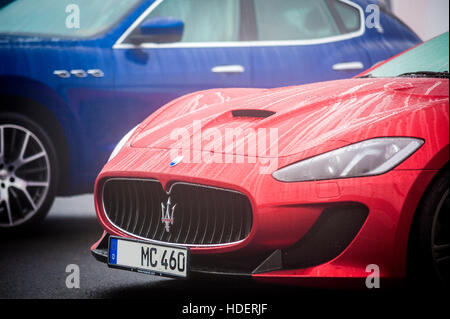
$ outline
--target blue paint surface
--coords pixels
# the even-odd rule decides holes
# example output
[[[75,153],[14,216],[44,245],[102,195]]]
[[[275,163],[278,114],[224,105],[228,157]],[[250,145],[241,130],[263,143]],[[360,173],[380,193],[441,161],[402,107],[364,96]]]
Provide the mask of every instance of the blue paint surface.
[[[117,247],[118,239],[116,238],[110,238],[109,251],[109,264],[117,264]]]

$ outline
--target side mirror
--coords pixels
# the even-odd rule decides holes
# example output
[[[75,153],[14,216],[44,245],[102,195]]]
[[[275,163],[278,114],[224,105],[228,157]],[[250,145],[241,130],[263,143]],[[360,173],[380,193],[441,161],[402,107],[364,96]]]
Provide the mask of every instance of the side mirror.
[[[139,42],[168,43],[181,41],[183,35],[184,27],[184,22],[178,19],[167,17],[162,18],[157,18],[149,19],[143,22],[140,26],[140,31]]]

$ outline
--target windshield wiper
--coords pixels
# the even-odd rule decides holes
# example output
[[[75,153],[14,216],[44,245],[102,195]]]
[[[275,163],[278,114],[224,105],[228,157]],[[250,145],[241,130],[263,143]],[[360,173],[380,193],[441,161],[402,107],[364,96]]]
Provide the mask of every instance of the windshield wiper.
[[[367,74],[362,76],[356,77],[359,78],[373,78],[374,76],[373,75],[369,73],[370,74]]]
[[[414,72],[409,72],[398,75],[398,77],[415,77],[434,78],[449,78],[449,72],[447,71],[440,72],[426,71],[416,71]]]

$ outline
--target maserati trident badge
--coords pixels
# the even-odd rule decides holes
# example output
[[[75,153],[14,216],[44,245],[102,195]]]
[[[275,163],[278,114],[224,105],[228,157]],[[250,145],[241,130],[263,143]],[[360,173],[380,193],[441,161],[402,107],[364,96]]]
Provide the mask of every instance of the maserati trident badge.
[[[175,208],[177,204],[174,204],[171,208],[171,201],[170,197],[169,197],[165,207],[164,203],[161,203],[161,207],[162,215],[161,222],[165,224],[165,228],[166,232],[170,232],[170,225],[173,225],[174,219],[174,214]]]
[[[173,159],[169,165],[171,166],[169,167],[172,167],[178,164],[182,161],[184,157],[182,156],[178,156],[174,159]]]

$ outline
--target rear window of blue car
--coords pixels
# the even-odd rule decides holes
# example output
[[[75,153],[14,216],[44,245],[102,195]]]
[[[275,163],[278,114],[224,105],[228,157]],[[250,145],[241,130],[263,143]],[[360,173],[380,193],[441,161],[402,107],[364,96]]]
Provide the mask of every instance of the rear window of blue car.
[[[7,34],[30,35],[56,37],[71,37],[80,38],[89,37],[103,32],[107,30],[115,24],[130,10],[140,3],[143,0],[41,0],[37,1],[33,0],[13,0],[0,3],[0,33]]]

